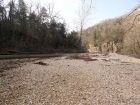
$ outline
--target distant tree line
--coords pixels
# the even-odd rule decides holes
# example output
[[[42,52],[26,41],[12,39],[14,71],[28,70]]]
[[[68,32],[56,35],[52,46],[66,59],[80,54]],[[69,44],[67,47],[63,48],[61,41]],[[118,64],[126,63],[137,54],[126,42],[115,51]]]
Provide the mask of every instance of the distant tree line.
[[[79,47],[80,46],[79,37],[77,36],[77,32],[75,32],[67,33],[66,24],[67,23],[58,21],[59,17],[57,13],[55,14],[53,9],[53,5],[49,3],[47,7],[42,7],[38,4],[39,5],[33,5],[27,6],[27,4],[23,1],[25,0],[19,0],[16,4],[14,0],[10,0],[6,6],[3,3],[4,0],[1,0],[0,3],[0,51],[8,49],[13,49],[18,51],[29,52],[44,52],[50,49],[67,49],[69,48],[74,49]]]

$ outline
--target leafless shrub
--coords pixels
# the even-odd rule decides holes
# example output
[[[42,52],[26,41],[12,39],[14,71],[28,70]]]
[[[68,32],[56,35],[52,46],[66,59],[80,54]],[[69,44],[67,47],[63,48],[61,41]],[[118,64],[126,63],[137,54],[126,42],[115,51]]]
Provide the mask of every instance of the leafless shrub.
[[[93,59],[89,57],[91,56],[87,55],[72,55],[74,56],[70,56],[65,59],[78,59],[86,61],[97,61],[99,59]]]

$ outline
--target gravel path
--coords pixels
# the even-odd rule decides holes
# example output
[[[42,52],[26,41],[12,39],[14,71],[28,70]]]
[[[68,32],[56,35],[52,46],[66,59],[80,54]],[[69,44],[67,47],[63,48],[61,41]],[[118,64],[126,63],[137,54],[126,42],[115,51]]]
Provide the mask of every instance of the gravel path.
[[[139,59],[113,53],[108,55],[96,54],[87,54],[93,59],[98,59],[93,61],[86,61],[79,59],[66,59],[66,57],[60,57],[29,62],[21,67],[15,68],[11,70],[5,71],[5,76],[0,77],[0,105],[140,105],[140,59]]]

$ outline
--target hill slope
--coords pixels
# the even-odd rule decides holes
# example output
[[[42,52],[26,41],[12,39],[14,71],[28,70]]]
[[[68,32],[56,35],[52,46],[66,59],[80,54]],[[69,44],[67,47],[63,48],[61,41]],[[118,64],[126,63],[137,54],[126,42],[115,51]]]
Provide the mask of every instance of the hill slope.
[[[140,15],[139,17],[140,11],[136,11],[128,17],[127,18],[127,14],[117,18],[111,19],[106,20],[98,24],[91,27],[84,31],[83,42],[85,43],[82,43],[88,46],[89,44],[91,48],[93,47],[95,48],[96,46],[96,50],[104,52],[118,52],[130,54],[136,54],[140,55],[140,29],[139,31],[140,25]],[[95,51],[94,49],[93,51]]]

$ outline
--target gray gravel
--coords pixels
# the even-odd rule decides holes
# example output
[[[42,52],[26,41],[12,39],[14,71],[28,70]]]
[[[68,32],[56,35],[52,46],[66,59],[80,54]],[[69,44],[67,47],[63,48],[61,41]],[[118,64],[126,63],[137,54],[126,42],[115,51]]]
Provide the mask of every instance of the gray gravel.
[[[105,56],[101,54],[88,54],[93,59],[99,59],[96,61],[87,61],[75,59],[65,59],[65,57],[60,57],[43,60],[38,60],[33,62],[29,62],[25,65],[19,67],[12,70],[5,71],[6,76],[0,77],[0,105],[140,105],[140,60],[135,58],[117,54],[113,53]],[[42,62],[48,65],[34,64],[37,62]]]

